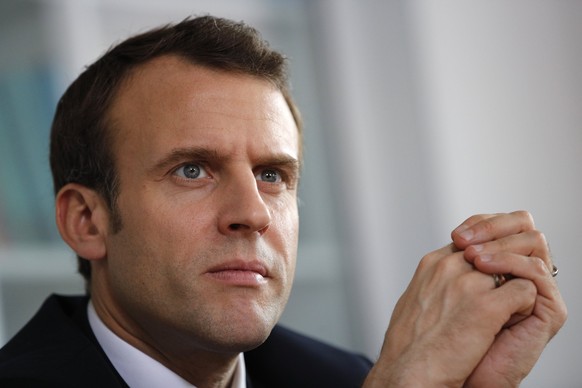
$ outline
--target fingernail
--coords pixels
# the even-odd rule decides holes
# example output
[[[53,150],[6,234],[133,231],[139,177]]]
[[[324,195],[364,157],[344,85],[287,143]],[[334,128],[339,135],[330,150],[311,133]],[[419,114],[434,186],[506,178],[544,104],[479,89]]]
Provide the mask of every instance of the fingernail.
[[[466,229],[468,230],[461,231],[459,234],[460,237],[465,240],[468,241],[472,240],[474,236],[474,233],[472,229]]]
[[[473,249],[477,252],[479,252],[483,251],[484,247],[483,245],[472,245]]]
[[[492,255],[488,254],[484,254],[486,255],[480,255],[479,258],[481,262],[491,262],[493,258]]]

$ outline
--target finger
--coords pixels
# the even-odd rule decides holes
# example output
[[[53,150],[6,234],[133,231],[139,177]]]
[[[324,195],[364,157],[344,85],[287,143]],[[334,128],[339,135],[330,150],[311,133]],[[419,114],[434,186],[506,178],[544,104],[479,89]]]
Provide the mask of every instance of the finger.
[[[435,265],[439,261],[444,257],[454,254],[458,255],[463,256],[463,252],[460,252],[452,243],[442,247],[439,249],[429,253],[423,257],[419,264],[419,267],[422,268]]]
[[[487,254],[477,256],[474,262],[475,267],[480,271],[490,274],[510,274],[513,278],[527,279],[534,283],[537,289],[537,293],[548,298],[554,298],[558,292],[555,280],[551,274],[551,270],[545,261],[538,257],[530,257],[508,252],[499,252],[491,255]]]
[[[537,289],[533,282],[525,279],[516,278],[493,291],[496,304],[503,304],[506,317],[503,327],[506,328],[516,324],[522,321],[528,317],[534,312],[537,294]]]
[[[514,254],[503,252],[488,258],[479,255],[475,261],[475,267],[480,271],[487,273],[508,273],[517,278],[505,282],[498,290],[513,288],[516,283],[520,283],[524,280],[528,280],[536,287],[537,297],[534,315],[546,324],[551,338],[559,329],[564,323],[567,317],[567,308],[560,294],[556,281],[544,261],[538,258],[532,257],[526,257]]]
[[[518,211],[510,213],[491,215],[480,215],[469,218],[452,232],[451,236],[455,245],[459,249],[464,249],[470,245],[494,240],[511,235],[535,229],[533,218],[530,213],[523,211]]]
[[[492,241],[467,247],[465,251],[465,257],[469,263],[473,263],[475,258],[479,255],[492,255],[501,252],[510,252],[525,256],[532,256],[541,258],[545,263],[548,269],[552,269],[553,265],[548,244],[544,234],[537,230],[531,230],[529,231],[505,237]]]
[[[535,308],[536,298],[536,288],[533,282],[526,279],[515,279],[496,289],[491,276],[485,276],[480,282],[485,281],[489,290],[480,297],[474,300],[478,305],[481,313],[483,317],[487,317],[483,324],[493,329],[492,333],[495,334],[504,327],[514,324],[530,316],[533,312]],[[481,272],[481,276],[486,275]]]

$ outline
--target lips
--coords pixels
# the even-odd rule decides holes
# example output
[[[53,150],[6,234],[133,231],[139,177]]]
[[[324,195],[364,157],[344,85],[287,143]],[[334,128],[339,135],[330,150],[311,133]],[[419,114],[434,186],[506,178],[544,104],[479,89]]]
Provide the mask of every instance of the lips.
[[[269,277],[267,267],[258,261],[247,262],[246,261],[239,260],[220,264],[209,269],[206,273],[207,276],[214,280],[232,285],[243,286],[258,286],[266,283]]]

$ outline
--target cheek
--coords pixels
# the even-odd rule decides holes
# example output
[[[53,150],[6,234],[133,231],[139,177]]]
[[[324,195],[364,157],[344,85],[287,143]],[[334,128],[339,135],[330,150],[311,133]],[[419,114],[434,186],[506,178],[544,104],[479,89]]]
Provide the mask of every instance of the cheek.
[[[272,220],[272,225],[278,229],[283,236],[287,236],[290,241],[295,241],[296,243],[298,232],[299,218],[298,213],[297,200],[295,196],[291,195],[276,199],[270,205]]]
[[[130,201],[128,195],[122,199],[119,207],[123,225],[120,231],[109,239],[108,254],[111,267],[116,267],[116,273],[121,273],[123,277],[135,277],[135,281],[153,281],[157,277],[167,276],[173,267],[178,268],[188,264],[180,262],[186,261],[191,253],[195,249],[199,238],[194,238],[209,229],[204,227],[204,218],[202,214],[194,215],[196,210],[189,206],[184,212],[184,207],[175,205],[171,202],[155,201],[147,196],[136,195]]]
[[[125,201],[122,213],[124,224],[138,235],[142,235],[152,241],[159,240],[160,243],[169,243],[174,241],[183,242],[185,238],[192,242],[193,237],[201,234],[208,230],[208,223],[212,221],[210,207],[200,202],[185,196],[161,196],[147,191],[142,195],[137,194],[134,198]]]
[[[273,211],[272,216],[273,217],[272,224],[280,240],[280,248],[285,252],[285,256],[290,272],[290,276],[293,275],[297,253],[299,221],[298,212],[296,202],[292,202]]]

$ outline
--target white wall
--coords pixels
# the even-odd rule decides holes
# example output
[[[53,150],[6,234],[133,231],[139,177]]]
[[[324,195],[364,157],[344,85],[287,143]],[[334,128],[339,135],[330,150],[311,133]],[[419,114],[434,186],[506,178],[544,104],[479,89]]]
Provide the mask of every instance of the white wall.
[[[523,387],[579,387],[582,338],[576,331],[582,326],[582,305],[576,295],[580,293],[582,233],[582,182],[579,169],[582,164],[582,45],[582,2],[545,0],[487,0],[467,2],[459,0],[365,1],[330,1],[321,2],[322,32],[327,43],[326,88],[330,88],[329,107],[338,118],[335,124],[339,169],[348,178],[338,183],[349,219],[346,235],[351,238],[353,280],[360,302],[362,345],[370,355],[378,351],[390,312],[422,254],[447,243],[451,229],[472,213],[529,209],[550,241],[557,265],[562,269],[558,279],[571,313],[567,325],[551,344]]]
[[[465,214],[526,208],[535,215],[538,227],[548,236],[557,265],[562,269],[558,280],[570,310],[570,319],[563,331],[555,338],[525,386],[540,387],[569,387],[579,385],[582,338],[576,331],[582,326],[582,304],[577,297],[582,290],[578,281],[582,271],[582,263],[577,258],[582,247],[582,203],[582,177],[580,169],[582,162],[582,49],[579,42],[582,37],[582,1],[522,0],[518,1],[442,2],[412,1],[410,8],[417,45],[419,75],[423,80],[424,112],[432,152],[434,185],[439,203],[439,221],[443,228],[452,225]]]

